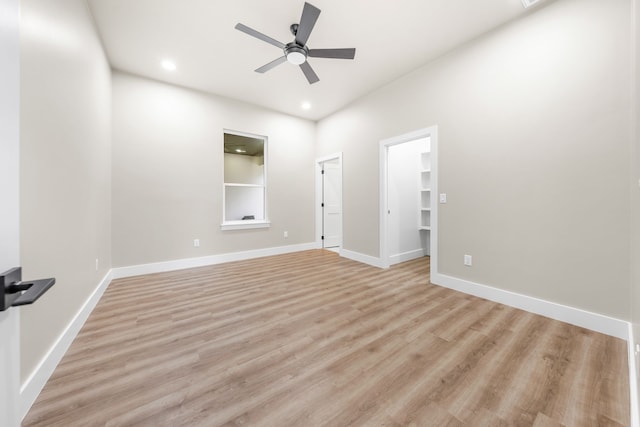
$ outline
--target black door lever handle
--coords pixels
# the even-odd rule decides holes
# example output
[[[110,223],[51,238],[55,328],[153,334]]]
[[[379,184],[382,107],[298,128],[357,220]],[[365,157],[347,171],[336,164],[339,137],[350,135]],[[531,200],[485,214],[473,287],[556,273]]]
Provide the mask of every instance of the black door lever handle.
[[[50,278],[33,281],[28,283],[23,282],[15,286],[19,288],[26,288],[20,290],[27,290],[15,300],[13,301],[12,306],[18,306],[31,304],[41,297],[45,292],[55,284],[55,278]]]
[[[10,307],[31,304],[39,298],[49,289],[55,284],[55,278],[51,278],[32,281],[28,281],[22,282],[21,267],[17,267],[0,274],[0,311],[4,311]]]

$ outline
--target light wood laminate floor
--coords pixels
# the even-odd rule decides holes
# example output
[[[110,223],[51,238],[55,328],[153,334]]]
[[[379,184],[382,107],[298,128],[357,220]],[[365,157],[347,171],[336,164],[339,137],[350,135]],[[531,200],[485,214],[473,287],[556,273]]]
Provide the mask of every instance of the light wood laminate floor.
[[[625,341],[429,284],[429,258],[418,259],[382,270],[338,257],[334,252],[316,250],[207,267],[117,280],[111,284],[26,417],[23,426],[322,426],[616,426],[629,424],[627,354]]]

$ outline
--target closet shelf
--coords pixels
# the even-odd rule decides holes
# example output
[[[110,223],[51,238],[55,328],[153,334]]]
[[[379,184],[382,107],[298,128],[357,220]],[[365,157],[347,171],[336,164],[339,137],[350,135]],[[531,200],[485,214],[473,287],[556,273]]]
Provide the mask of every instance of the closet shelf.
[[[419,196],[418,212],[419,220],[417,225],[421,241],[428,246],[431,238],[431,220],[433,200],[433,196],[431,186],[433,183],[431,156],[430,149],[421,154],[420,160],[418,182]]]

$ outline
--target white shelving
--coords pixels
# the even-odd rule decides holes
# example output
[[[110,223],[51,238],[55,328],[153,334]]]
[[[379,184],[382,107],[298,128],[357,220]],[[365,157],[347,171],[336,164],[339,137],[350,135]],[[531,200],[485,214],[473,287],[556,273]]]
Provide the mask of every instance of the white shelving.
[[[430,151],[425,151],[420,154],[421,167],[420,174],[420,208],[418,229],[424,231],[431,231],[431,155]]]

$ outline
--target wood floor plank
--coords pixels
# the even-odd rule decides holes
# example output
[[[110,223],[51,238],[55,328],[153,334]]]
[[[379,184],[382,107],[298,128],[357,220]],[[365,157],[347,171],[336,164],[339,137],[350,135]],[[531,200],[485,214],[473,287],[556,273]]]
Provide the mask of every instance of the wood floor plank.
[[[430,284],[428,256],[383,270],[345,259],[329,251],[315,250],[285,255],[123,279],[112,282],[23,422],[23,426],[347,426],[498,426],[502,425],[545,426],[629,425],[628,378],[624,341]]]

